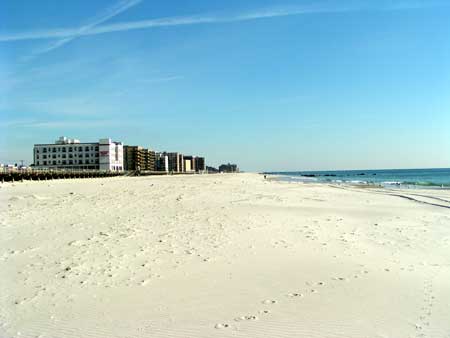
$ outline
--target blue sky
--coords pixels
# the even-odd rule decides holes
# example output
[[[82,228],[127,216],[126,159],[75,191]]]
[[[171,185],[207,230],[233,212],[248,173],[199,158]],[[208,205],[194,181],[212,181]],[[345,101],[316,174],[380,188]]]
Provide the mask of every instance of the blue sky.
[[[123,0],[55,1],[4,0],[0,4],[0,162],[32,161],[32,144],[52,142],[60,135],[91,141],[107,136],[124,143],[205,156],[209,165],[217,165],[223,162],[237,162],[243,170],[287,170],[450,167],[450,1],[382,0],[215,1],[209,0],[177,1]]]

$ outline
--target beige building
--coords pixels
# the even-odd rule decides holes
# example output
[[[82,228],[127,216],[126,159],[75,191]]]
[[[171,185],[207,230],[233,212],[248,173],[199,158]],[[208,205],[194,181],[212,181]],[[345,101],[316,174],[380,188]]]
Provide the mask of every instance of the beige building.
[[[134,171],[138,170],[147,171],[156,171],[156,156],[154,151],[138,146],[130,146],[126,145],[128,146],[124,146],[124,169],[128,171]]]

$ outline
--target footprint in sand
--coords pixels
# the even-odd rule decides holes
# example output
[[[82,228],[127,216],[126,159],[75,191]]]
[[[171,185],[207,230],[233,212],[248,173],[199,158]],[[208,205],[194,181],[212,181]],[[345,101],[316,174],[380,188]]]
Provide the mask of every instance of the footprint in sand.
[[[241,316],[234,319],[236,321],[255,321],[259,319],[257,316],[253,315],[249,315],[245,316]]]
[[[219,323],[215,325],[216,330],[217,329],[221,329],[228,328],[229,326],[229,324],[223,323]]]
[[[266,299],[268,300],[263,300],[262,303],[265,304],[275,304],[276,302],[276,300],[272,300]]]
[[[347,281],[348,279],[344,277],[334,277],[331,279],[336,280],[343,281]]]
[[[299,297],[299,298],[303,297],[303,294],[301,293],[290,293],[286,295],[289,297]]]

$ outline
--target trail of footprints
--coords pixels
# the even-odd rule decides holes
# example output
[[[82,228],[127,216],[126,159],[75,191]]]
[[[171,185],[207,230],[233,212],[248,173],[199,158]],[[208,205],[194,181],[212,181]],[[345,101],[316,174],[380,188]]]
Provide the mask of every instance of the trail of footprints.
[[[439,271],[435,271],[433,274],[424,281],[423,296],[423,303],[421,309],[421,314],[418,321],[415,325],[417,333],[417,337],[422,338],[427,337],[426,333],[426,329],[430,326],[430,320],[433,312],[433,308],[435,300],[433,280],[437,275]]]
[[[261,301],[261,305],[265,307],[256,313],[238,316],[228,322],[216,323],[214,327],[217,329],[238,328],[239,323],[256,321],[263,317],[271,314],[271,311],[268,309],[279,303],[276,299],[266,299]],[[281,303],[286,300],[290,301],[303,298],[312,295],[319,293],[322,288],[326,287],[327,284],[323,281],[316,282],[306,282],[306,287],[300,291],[301,290],[294,290],[285,294],[284,295],[284,300],[279,302]],[[336,283],[341,282],[347,282],[354,278],[358,278],[368,273],[368,270],[361,270],[349,276],[345,277],[341,276],[336,277],[336,276],[330,278],[331,281]],[[230,324],[234,322],[234,325]]]

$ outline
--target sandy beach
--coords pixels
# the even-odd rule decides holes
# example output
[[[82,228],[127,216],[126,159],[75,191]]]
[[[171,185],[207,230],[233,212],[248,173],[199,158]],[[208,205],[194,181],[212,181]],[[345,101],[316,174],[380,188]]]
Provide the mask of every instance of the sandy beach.
[[[450,337],[450,190],[392,190],[281,182],[264,178],[256,174],[213,175],[80,179],[2,184],[0,190],[0,337],[78,338],[83,337],[116,338],[171,337],[310,337],[357,338]]]

